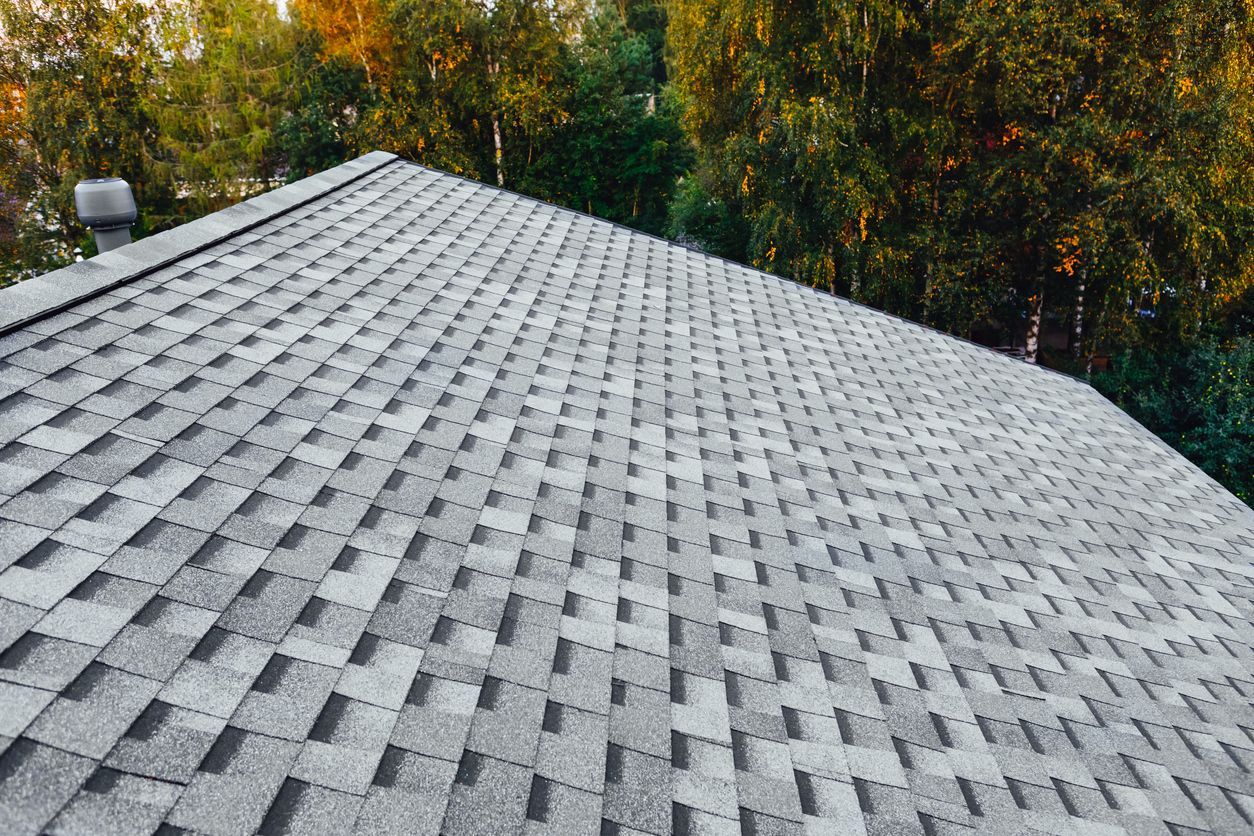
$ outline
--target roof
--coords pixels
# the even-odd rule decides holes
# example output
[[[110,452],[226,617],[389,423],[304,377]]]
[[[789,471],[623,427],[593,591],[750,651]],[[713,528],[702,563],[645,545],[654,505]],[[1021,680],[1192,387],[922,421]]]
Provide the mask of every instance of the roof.
[[[875,311],[603,221],[376,153],[236,208],[0,293],[0,821],[5,832],[365,832],[840,833],[1227,832],[1254,827],[1253,512],[1082,383]]]

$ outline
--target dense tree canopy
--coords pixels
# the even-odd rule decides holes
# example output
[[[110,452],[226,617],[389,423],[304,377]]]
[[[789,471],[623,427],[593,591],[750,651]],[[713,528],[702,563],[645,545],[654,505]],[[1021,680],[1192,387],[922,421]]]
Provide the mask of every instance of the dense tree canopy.
[[[1082,375],[1248,500],[1252,455],[1248,312],[1254,279],[1254,8],[1241,0],[303,0],[0,0],[0,285],[93,252],[72,211],[72,186],[83,177],[119,174],[136,185],[144,234],[378,148],[682,241]]]
[[[1041,315],[1073,320],[1076,352],[1095,348],[1090,335],[1140,339],[1146,318],[1155,320],[1151,334],[1195,330],[1208,309],[1243,292],[1254,274],[1249,253],[1254,187],[1250,54],[1254,54],[1249,4],[1115,0],[916,3],[868,2],[759,3],[754,0],[675,0],[671,40],[686,126],[697,141],[699,170],[713,198],[736,209],[749,228],[748,257],[757,265],[967,335],[981,322],[994,321],[1026,339],[1028,359],[1035,360]]]

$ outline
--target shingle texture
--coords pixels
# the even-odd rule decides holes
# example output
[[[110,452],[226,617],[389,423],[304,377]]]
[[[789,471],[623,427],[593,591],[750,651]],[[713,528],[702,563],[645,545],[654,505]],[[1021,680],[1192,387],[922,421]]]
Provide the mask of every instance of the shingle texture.
[[[1083,384],[835,298],[594,219],[397,160],[325,194],[0,338],[0,830],[7,833],[533,833],[1237,833],[1254,829],[1254,514]]]

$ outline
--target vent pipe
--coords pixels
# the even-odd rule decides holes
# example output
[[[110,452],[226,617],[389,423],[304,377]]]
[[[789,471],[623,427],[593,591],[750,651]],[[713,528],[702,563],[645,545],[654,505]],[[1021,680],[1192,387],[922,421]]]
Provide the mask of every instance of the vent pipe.
[[[111,177],[83,180],[75,188],[75,203],[79,220],[93,232],[99,252],[108,252],[131,242],[130,228],[137,218],[136,204],[129,184],[123,179]]]

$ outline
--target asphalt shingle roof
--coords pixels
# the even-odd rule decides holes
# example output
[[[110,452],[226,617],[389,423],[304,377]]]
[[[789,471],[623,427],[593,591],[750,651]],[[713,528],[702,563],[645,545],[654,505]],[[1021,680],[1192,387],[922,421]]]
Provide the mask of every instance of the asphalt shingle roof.
[[[0,831],[18,833],[287,832],[856,833],[1234,833],[1254,828],[1254,513],[1083,384],[857,305],[595,219],[388,157],[377,154],[254,203],[0,295],[0,608]]]

